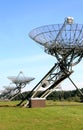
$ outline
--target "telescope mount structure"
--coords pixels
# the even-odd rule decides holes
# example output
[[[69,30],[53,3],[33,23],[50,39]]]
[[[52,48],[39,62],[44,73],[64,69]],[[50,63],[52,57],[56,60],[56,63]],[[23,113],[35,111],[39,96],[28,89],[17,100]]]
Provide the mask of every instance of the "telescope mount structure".
[[[26,99],[32,98],[31,99],[31,100],[35,100],[36,98],[41,99],[46,99],[47,96],[54,91],[61,82],[67,78],[69,79],[80,93],[83,97],[83,94],[78,88],[75,84],[70,77],[70,75],[74,72],[72,69],[72,67],[78,64],[81,60],[83,56],[83,25],[81,24],[74,23],[74,21],[73,17],[66,17],[63,24],[55,24],[42,26],[32,30],[29,34],[30,37],[35,41],[42,46],[43,46],[45,52],[50,55],[54,56],[57,60],[57,62],[51,69],[41,80],[32,90],[20,103],[20,104]],[[40,88],[44,88],[46,89],[39,94],[38,92],[40,89]]]

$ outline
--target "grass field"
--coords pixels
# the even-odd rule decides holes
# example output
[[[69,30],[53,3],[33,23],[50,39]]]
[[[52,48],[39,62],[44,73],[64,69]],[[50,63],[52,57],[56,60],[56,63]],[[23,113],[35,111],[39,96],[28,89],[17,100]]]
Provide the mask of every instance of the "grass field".
[[[46,103],[46,107],[44,108],[35,108],[13,107],[11,106],[16,104],[16,102],[0,102],[0,130],[83,130],[83,103],[67,102],[57,102],[49,101],[47,102]]]

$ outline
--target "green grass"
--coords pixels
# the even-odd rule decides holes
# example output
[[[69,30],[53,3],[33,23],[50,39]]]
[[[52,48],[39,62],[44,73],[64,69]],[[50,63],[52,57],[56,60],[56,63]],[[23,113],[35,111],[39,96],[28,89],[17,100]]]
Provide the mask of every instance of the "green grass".
[[[82,103],[64,102],[57,102],[49,101],[45,104],[47,104],[45,108],[34,108],[12,107],[14,105],[18,102],[0,102],[0,130],[83,130],[83,105]],[[12,106],[11,107],[5,107],[1,106],[4,104],[10,106]]]

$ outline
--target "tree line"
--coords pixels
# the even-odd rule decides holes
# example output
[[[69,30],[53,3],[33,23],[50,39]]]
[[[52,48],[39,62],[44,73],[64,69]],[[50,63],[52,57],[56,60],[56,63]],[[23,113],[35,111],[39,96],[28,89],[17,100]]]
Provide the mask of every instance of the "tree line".
[[[50,94],[47,98],[47,100],[61,101],[66,101],[64,100],[69,101],[83,102],[83,97],[79,92],[78,90],[74,90],[70,91],[55,91]],[[31,92],[29,91],[27,92],[23,92],[23,93],[18,95],[14,100],[20,100],[24,97],[26,97],[26,95],[27,95]],[[80,89],[83,94],[83,88],[81,89]],[[41,92],[42,91],[37,92],[40,94]]]
[[[55,91],[50,94],[47,98],[47,100],[54,100],[57,101],[55,100],[64,101],[62,100],[72,101],[83,102],[83,97],[79,92],[78,90],[73,90],[71,91]],[[83,94],[83,89],[81,89],[81,90]]]

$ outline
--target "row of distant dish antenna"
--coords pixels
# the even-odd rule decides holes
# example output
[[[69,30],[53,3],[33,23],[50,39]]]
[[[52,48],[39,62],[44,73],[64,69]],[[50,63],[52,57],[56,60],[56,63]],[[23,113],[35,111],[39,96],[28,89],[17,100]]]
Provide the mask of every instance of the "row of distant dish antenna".
[[[7,100],[12,100],[18,96],[19,95],[23,96],[22,95],[22,89],[26,87],[25,86],[31,82],[31,81],[35,79],[34,77],[26,77],[23,73],[21,70],[17,76],[9,76],[8,79],[12,81],[9,86],[4,86],[5,89],[2,91],[2,97],[1,95],[2,99],[7,99],[5,100],[9,99]]]

